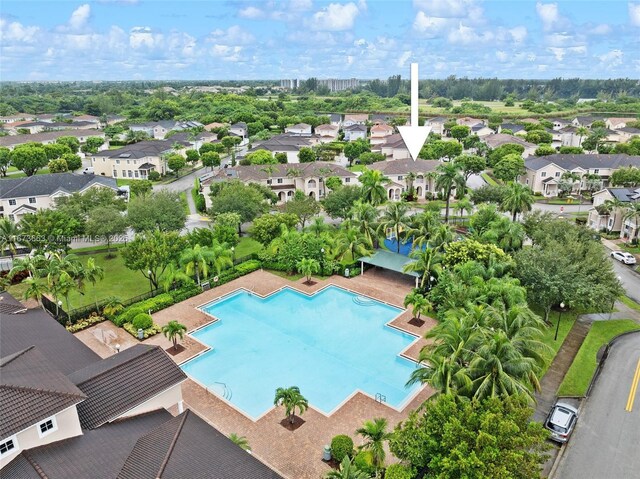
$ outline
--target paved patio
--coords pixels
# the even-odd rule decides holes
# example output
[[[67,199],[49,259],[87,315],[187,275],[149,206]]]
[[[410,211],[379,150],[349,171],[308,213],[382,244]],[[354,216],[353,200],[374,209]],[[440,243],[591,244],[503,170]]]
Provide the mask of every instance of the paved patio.
[[[355,431],[364,421],[379,417],[386,417],[391,429],[434,393],[428,386],[421,390],[401,412],[358,392],[330,417],[311,408],[302,416],[306,423],[292,433],[279,424],[285,415],[282,408],[272,410],[255,422],[193,381],[188,379],[182,387],[185,404],[207,420],[225,435],[232,433],[247,437],[254,455],[286,477],[293,479],[319,479],[330,469],[321,459],[323,446],[338,434],[349,434],[359,444]],[[240,288],[245,288],[263,297],[287,285],[307,293],[312,293],[330,284],[334,284],[363,295],[367,295],[401,308],[405,297],[413,285],[412,278],[388,271],[373,269],[360,276],[349,279],[337,275],[326,280],[314,279],[317,283],[309,287],[303,280],[294,281],[260,270],[153,314],[154,323],[162,326],[174,319],[187,326],[189,332],[213,321],[210,317],[199,311],[197,307]],[[75,335],[103,357],[114,353],[112,338],[107,346],[100,339],[98,329],[119,331],[117,338],[122,350],[138,342],[132,336],[108,322],[97,325]],[[417,326],[408,323],[413,318],[409,311],[405,311],[390,324],[421,337],[437,323],[433,319],[423,316],[424,324]],[[180,342],[186,349],[172,358],[179,364],[207,349],[201,343],[189,337]],[[403,353],[414,360],[426,340],[421,339]],[[169,348],[172,344],[160,334],[144,342]]]

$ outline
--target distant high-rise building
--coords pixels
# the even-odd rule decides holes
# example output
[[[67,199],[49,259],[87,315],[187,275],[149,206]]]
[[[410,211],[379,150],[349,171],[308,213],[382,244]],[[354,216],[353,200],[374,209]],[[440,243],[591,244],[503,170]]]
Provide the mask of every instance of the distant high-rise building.
[[[284,79],[280,81],[280,86],[284,88],[291,89],[295,89],[299,87],[300,81],[301,80],[295,79]]]
[[[348,79],[317,79],[317,87],[325,86],[332,92],[346,90],[360,87],[360,80],[353,78]],[[299,87],[302,81],[298,79],[284,79],[279,82],[281,87],[289,89],[295,89]]]

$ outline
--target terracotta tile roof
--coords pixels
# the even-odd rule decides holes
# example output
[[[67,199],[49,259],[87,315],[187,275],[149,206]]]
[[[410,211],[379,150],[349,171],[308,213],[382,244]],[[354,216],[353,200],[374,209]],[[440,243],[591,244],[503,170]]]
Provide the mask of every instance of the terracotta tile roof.
[[[117,418],[129,410],[186,379],[186,375],[160,347],[139,344],[95,363],[70,375],[69,379],[75,383],[89,398],[78,406],[78,411],[81,424],[84,429],[92,429]]]
[[[0,438],[8,437],[50,416],[84,400],[86,396],[62,373],[53,366],[38,349],[32,346],[22,351],[5,357],[0,360],[0,404],[4,405],[0,409]]]
[[[231,479],[276,479],[281,477],[255,458],[240,448],[194,413],[188,410],[180,415],[166,422],[138,440],[119,474],[117,479],[169,479],[205,477]]]

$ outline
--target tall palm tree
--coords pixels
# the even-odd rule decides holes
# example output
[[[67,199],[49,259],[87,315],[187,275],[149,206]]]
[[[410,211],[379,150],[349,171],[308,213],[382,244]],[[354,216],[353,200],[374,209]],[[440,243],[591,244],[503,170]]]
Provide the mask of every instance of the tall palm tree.
[[[426,313],[431,310],[433,306],[429,300],[425,296],[421,294],[416,291],[413,291],[405,297],[404,304],[403,302],[404,307],[412,306],[412,313],[414,317],[419,320],[422,313]]]
[[[236,433],[232,433],[229,435],[229,439],[235,444],[242,449],[246,451],[251,451],[251,448],[247,439],[245,436],[240,436]]]
[[[351,260],[354,261],[363,256],[369,256],[373,250],[373,246],[366,236],[356,229],[352,228],[344,227],[340,231],[336,239],[336,256],[343,260],[348,254],[351,256]]]
[[[24,280],[24,284],[28,287],[25,291],[23,296],[25,300],[33,298],[40,304],[44,310],[44,306],[41,301],[44,294],[48,291],[45,283],[37,279],[33,278],[28,278]]]
[[[408,263],[403,267],[403,271],[407,273],[412,272],[416,272],[421,274],[420,287],[424,288],[425,283],[433,274],[437,274],[441,257],[436,248],[431,248],[427,245],[426,249],[417,249],[411,252],[409,256],[416,261]]]
[[[331,225],[327,224],[322,216],[317,216],[312,218],[309,224],[305,229],[305,231],[313,234],[317,237],[321,236],[321,234],[331,229]]]
[[[448,222],[451,194],[454,189],[465,191],[466,183],[459,167],[452,162],[448,162],[438,166],[436,170],[438,173],[435,184],[436,189],[443,192],[446,199],[445,218],[445,222]]]
[[[454,237],[454,232],[451,226],[447,224],[440,224],[435,230],[431,239],[430,244],[435,248],[440,249],[447,244],[453,241]]]
[[[325,479],[369,479],[370,475],[358,469],[348,456],[345,456],[341,462],[339,470],[331,470],[326,474]]]
[[[296,266],[298,270],[301,274],[305,275],[307,283],[310,283],[312,274],[320,272],[320,263],[316,260],[312,258],[304,258],[297,262]]]
[[[215,271],[218,275],[225,269],[233,267],[233,252],[228,248],[226,243],[219,243],[215,240],[210,248],[209,248],[212,254],[211,266]]]
[[[463,213],[471,213],[473,209],[473,204],[468,197],[465,196],[465,197],[459,200],[456,204],[454,209],[459,213],[460,217],[462,217]]]
[[[362,194],[364,201],[365,201],[375,206],[385,202],[387,198],[386,191],[384,185],[390,181],[380,170],[373,170],[365,168],[358,179],[362,186]]]
[[[375,248],[378,240],[377,229],[377,222],[379,213],[378,209],[369,203],[364,202],[360,201],[355,202],[349,213],[349,217],[345,222],[349,228],[354,228],[360,231]]]
[[[174,263],[170,263],[167,267],[164,272],[160,278],[159,282],[165,292],[167,292],[178,285],[182,285],[190,283],[194,283],[192,277],[188,274],[181,268]]]
[[[183,339],[184,335],[187,330],[186,326],[173,320],[166,325],[161,329],[165,337],[172,342],[174,350],[177,350],[178,339]]]
[[[582,126],[581,126],[576,129],[576,133],[579,137],[579,146],[581,146],[583,137],[587,136],[589,133],[589,131],[586,127]]]
[[[382,214],[378,227],[378,234],[381,236],[385,234],[387,230],[393,230],[397,243],[396,247],[398,254],[400,251],[400,246],[403,239],[406,239],[411,229],[410,222],[410,218],[408,214],[409,206],[405,203],[394,202],[389,204]]]
[[[197,244],[184,250],[180,256],[179,262],[185,269],[186,274],[191,275],[195,273],[198,285],[200,283],[200,276],[201,272],[207,278],[209,271],[209,264],[213,262],[215,258],[213,251],[209,248]]]
[[[625,210],[623,218],[624,221],[633,221],[635,224],[635,241],[637,242],[640,235],[640,203],[636,202],[628,205]]]
[[[510,182],[507,187],[505,195],[501,205],[501,210],[511,212],[512,214],[512,221],[516,222],[517,214],[530,211],[535,200],[534,199],[533,193],[529,187],[518,182]]]
[[[412,172],[409,172],[405,177],[406,193],[407,191],[408,196],[412,197],[413,198],[415,190],[414,186],[414,182],[416,178],[416,174]]]
[[[308,407],[308,400],[301,394],[300,390],[296,385],[288,388],[277,388],[275,393],[274,404],[276,406],[285,406],[285,414],[288,418],[290,424],[295,423],[295,412],[297,408],[302,415]]]
[[[626,205],[617,198],[615,197],[605,202],[608,206],[613,214],[613,220],[609,228],[609,232],[611,232],[616,222],[618,212]]]
[[[0,218],[0,256],[6,249],[13,260],[13,258],[17,251],[17,239],[19,236],[19,228],[14,222],[6,218]]]
[[[385,448],[385,442],[392,438],[392,433],[387,431],[387,418],[376,418],[372,421],[365,421],[362,427],[356,430],[356,433],[363,437],[364,442],[358,449],[368,451],[371,455],[372,461],[377,470],[383,467],[386,455]]]
[[[45,257],[41,255],[35,256],[27,256],[20,258],[16,258],[13,262],[13,266],[8,275],[9,278],[13,278],[18,272],[27,271],[30,278],[40,277],[42,273],[42,269],[46,261]]]
[[[411,218],[411,229],[408,234],[412,239],[412,249],[421,248],[428,242],[431,240],[434,232],[440,225],[440,216],[439,212],[431,211],[425,211],[417,215],[416,215]]]
[[[84,279],[89,282],[93,285],[94,293],[94,300],[96,307],[97,313],[99,309],[98,305],[96,283],[100,280],[104,278],[104,269],[101,267],[95,264],[95,258],[89,258],[84,269]]]

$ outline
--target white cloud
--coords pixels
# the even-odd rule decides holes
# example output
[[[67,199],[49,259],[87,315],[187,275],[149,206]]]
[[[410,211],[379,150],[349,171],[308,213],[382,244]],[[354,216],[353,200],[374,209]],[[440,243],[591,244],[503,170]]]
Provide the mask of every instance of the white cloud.
[[[436,36],[442,32],[446,27],[450,25],[450,20],[441,17],[427,16],[423,11],[419,11],[417,14],[413,24],[414,29],[422,34],[432,37]]]
[[[630,23],[634,26],[640,27],[640,3],[635,3],[629,2],[628,5],[628,11],[629,15]]]
[[[219,44],[232,45],[246,45],[254,42],[255,40],[254,36],[249,32],[236,25],[234,25],[225,30],[219,28],[210,33],[209,39]]]
[[[40,29],[36,26],[25,26],[18,22],[10,22],[4,18],[0,18],[0,39],[3,43],[8,41],[11,42],[16,42],[33,43],[37,34],[39,33]]]
[[[552,53],[555,57],[557,61],[562,62],[567,54],[572,54],[581,56],[587,53],[587,47],[583,45],[579,46],[569,47],[566,48],[562,47],[548,47],[547,50]]]
[[[78,30],[84,27],[87,23],[91,13],[91,9],[89,4],[83,4],[73,11],[69,20],[69,26],[73,29]]]
[[[595,35],[605,35],[611,33],[612,30],[609,24],[599,24],[591,29],[588,33]]]
[[[470,45],[484,43],[494,40],[495,36],[492,32],[488,31],[478,33],[474,28],[464,25],[460,23],[457,29],[450,31],[447,38],[450,44]]]
[[[509,32],[514,42],[518,43],[522,43],[525,39],[528,33],[526,27],[522,26],[518,26],[509,30]]]
[[[410,57],[411,57],[412,53],[411,51],[405,51],[400,57],[396,63],[397,67],[401,68],[405,66],[405,64]]]
[[[220,58],[224,61],[236,62],[240,60],[240,54],[243,48],[240,46],[232,46],[226,45],[216,44],[212,46],[211,51],[212,55]]]
[[[134,27],[130,30],[129,39],[129,44],[131,48],[136,49],[144,47],[152,49],[159,45],[162,40],[162,35],[153,33],[150,27]]]
[[[507,53],[507,52],[499,50],[499,51],[496,52],[496,58],[501,62],[505,62],[508,60],[509,56]]]
[[[239,11],[239,16],[245,18],[253,19],[260,18],[264,16],[264,12],[260,9],[253,6],[249,6]]]
[[[331,31],[338,31],[349,30],[354,26],[355,20],[360,12],[359,8],[353,1],[345,4],[331,3],[325,8],[315,13],[312,17],[310,25],[312,29],[316,30]]]
[[[433,16],[447,18],[460,18],[475,17],[482,14],[482,10],[477,4],[476,0],[414,0],[414,6],[425,13]]]
[[[544,4],[539,1],[536,5],[536,11],[541,21],[545,30],[550,30],[556,26],[560,22],[561,18],[559,12],[557,3]]]
[[[615,49],[603,54],[598,56],[601,62],[607,65],[612,67],[621,65],[623,61],[624,54],[620,49]]]

